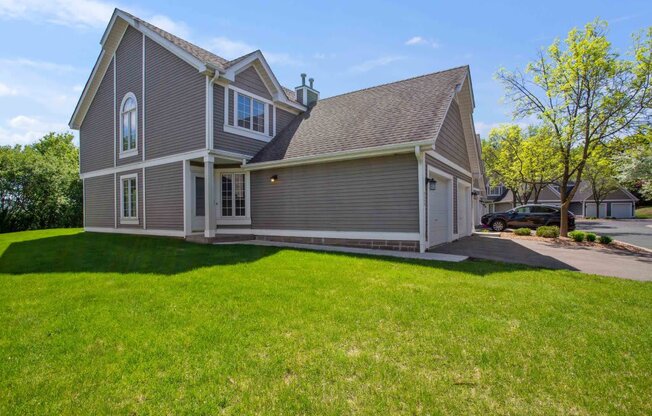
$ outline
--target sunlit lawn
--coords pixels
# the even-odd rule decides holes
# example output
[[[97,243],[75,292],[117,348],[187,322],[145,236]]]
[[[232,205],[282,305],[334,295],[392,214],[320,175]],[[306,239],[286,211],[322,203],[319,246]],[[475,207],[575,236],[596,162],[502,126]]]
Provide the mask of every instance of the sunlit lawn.
[[[253,246],[203,246],[170,239],[82,233],[76,229],[0,234],[0,415],[47,414],[417,414],[652,414],[652,284],[584,275],[575,272],[539,270],[488,262],[434,263],[330,254]]]

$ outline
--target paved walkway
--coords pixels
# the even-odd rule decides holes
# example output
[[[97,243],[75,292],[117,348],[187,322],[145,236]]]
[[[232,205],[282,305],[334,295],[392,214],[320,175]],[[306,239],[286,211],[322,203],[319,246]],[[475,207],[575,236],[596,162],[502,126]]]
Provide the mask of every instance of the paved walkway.
[[[330,252],[340,252],[344,253],[394,257],[400,258],[454,262],[460,262],[468,259],[468,256],[463,255],[436,253],[428,253],[406,252],[391,250],[384,250],[333,246],[304,244],[290,243],[254,240],[249,240],[251,241],[214,243],[215,244],[242,244],[294,248]]]
[[[462,255],[477,258],[555,269],[563,269],[579,271],[587,273],[645,281],[652,281],[652,255],[642,254],[635,254],[620,250],[605,248],[584,247],[570,244],[566,246],[561,246],[552,242],[544,242],[536,240],[501,238],[474,235],[433,249],[435,253]]]

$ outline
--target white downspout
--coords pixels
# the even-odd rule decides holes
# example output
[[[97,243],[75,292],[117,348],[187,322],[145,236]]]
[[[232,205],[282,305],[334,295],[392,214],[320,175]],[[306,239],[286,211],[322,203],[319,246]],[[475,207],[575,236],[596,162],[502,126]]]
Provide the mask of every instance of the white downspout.
[[[425,180],[424,157],[424,153],[421,151],[419,146],[415,146],[415,155],[417,159],[418,173],[418,204],[419,226],[419,252],[425,252],[426,248],[425,235],[426,222],[425,201]]]

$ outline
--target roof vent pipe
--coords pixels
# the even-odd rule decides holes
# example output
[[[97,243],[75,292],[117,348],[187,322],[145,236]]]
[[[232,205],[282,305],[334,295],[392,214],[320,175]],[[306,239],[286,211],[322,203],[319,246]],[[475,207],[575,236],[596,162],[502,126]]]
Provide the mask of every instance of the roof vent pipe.
[[[310,78],[309,81],[309,85],[311,89],[313,88],[314,78]]]
[[[306,77],[307,75],[304,73],[301,74],[302,82],[302,86],[304,86],[307,84],[305,83]]]

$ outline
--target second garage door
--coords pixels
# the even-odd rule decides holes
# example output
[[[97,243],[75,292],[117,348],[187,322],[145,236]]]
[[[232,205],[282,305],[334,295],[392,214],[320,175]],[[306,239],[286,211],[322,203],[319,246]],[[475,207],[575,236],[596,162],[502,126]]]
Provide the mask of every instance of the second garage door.
[[[632,203],[611,203],[611,217],[618,218],[632,218]]]

